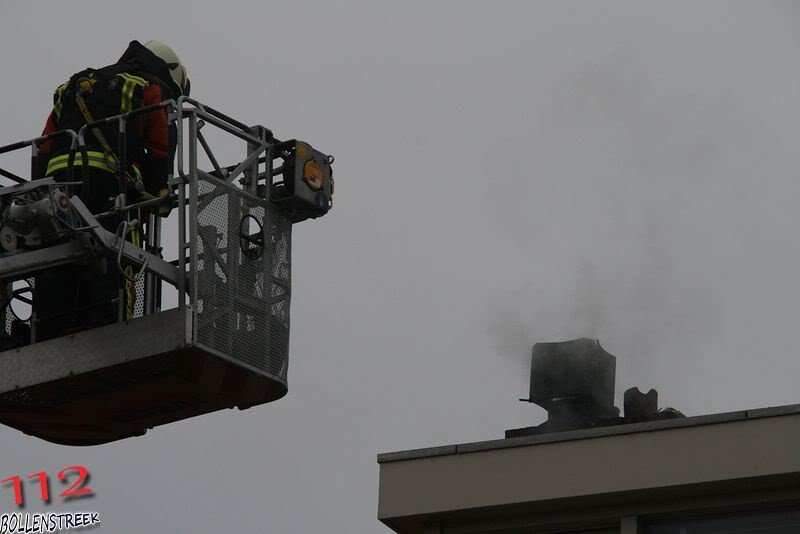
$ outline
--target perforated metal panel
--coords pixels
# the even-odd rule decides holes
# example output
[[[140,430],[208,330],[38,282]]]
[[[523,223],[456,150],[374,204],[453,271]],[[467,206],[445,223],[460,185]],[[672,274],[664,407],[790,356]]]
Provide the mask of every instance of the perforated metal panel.
[[[135,298],[134,305],[133,318],[139,318],[144,316],[144,305],[145,281],[144,276],[135,282]]]
[[[13,347],[25,345],[30,343],[30,330],[31,306],[18,299],[11,301],[6,301],[0,300],[0,321],[4,329],[0,334],[0,350],[6,350]],[[30,287],[30,291],[23,292],[20,296],[32,300],[35,283],[35,277],[29,277],[17,281],[13,289],[19,289],[26,287]],[[8,291],[12,291],[12,287],[9,284]]]
[[[196,307],[196,339],[198,343],[285,381],[288,366],[290,286],[291,224],[286,217],[278,213],[266,202],[246,194],[221,181],[201,178],[198,183],[199,197],[196,220],[197,228],[197,245],[196,286],[191,289]]]

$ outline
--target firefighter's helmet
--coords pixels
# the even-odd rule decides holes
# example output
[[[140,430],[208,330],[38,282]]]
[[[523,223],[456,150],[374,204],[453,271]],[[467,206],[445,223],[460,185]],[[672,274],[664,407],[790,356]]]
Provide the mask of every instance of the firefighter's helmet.
[[[171,76],[176,85],[180,88],[182,95],[188,96],[190,87],[190,82],[185,68],[177,55],[172,48],[160,41],[154,40],[149,40],[144,46],[165,62],[169,68]]]

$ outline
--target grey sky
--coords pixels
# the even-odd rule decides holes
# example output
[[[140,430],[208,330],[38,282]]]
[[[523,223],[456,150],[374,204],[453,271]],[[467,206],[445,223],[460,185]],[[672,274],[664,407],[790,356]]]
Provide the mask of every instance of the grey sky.
[[[377,452],[502,437],[504,429],[541,422],[543,411],[515,401],[526,394],[530,343],[593,336],[618,357],[617,394],[632,385],[659,388],[662,403],[695,414],[795,403],[800,362],[794,351],[800,301],[798,227],[800,110],[800,5],[794,2],[353,2],[341,3],[149,2],[0,3],[2,62],[0,144],[38,135],[48,111],[53,88],[77,69],[113,63],[131,39],[167,41],[179,52],[189,70],[195,97],[247,122],[265,124],[282,138],[299,137],[336,156],[337,197],[330,216],[295,228],[289,395],[272,405],[205,416],[151,431],[144,437],[84,450],[53,445],[0,428],[0,477],[81,463],[90,468],[98,498],[70,507],[101,512],[104,533],[169,532],[371,533],[387,531],[376,520]],[[7,490],[0,493],[0,511],[10,510]]]

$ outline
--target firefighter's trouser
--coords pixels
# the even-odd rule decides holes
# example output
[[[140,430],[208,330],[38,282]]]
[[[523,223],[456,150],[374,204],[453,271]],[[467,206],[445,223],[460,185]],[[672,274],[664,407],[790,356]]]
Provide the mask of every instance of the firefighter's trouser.
[[[125,320],[134,318],[136,298],[136,284],[127,279],[133,275],[132,269],[126,268],[129,277],[122,276],[113,258],[108,257],[105,262],[98,262],[87,265],[73,264],[48,269],[36,275],[35,281],[33,310],[36,316],[35,335],[37,342],[116,322],[119,316],[120,296],[122,299],[122,316]],[[112,206],[107,199],[118,192],[114,174],[93,171],[90,185],[91,194],[85,199],[79,194],[93,214],[108,210]],[[110,217],[99,221],[106,230],[115,232],[120,222],[120,218]],[[128,233],[127,240],[141,247],[141,239],[138,231]],[[74,181],[80,181],[80,167],[76,167]],[[63,175],[56,173],[54,177],[57,181],[65,181]]]

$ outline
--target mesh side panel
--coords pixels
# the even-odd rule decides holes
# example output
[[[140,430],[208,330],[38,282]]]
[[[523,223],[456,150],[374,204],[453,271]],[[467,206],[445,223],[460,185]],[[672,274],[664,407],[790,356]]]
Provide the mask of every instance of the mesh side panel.
[[[0,335],[0,351],[19,346],[30,344],[30,324],[31,306],[18,300],[17,300],[12,304],[6,304],[0,311],[0,323],[4,327]],[[31,277],[23,279],[30,287],[33,291],[35,284],[35,278]],[[34,293],[28,292],[24,292],[21,296],[28,299],[32,299]],[[15,310],[19,313],[20,317],[15,316]]]
[[[200,179],[197,225],[197,245],[198,249],[196,310],[197,314],[197,342],[285,380],[288,366],[291,240],[291,223],[286,217],[276,212],[267,202],[253,198],[225,184]]]

